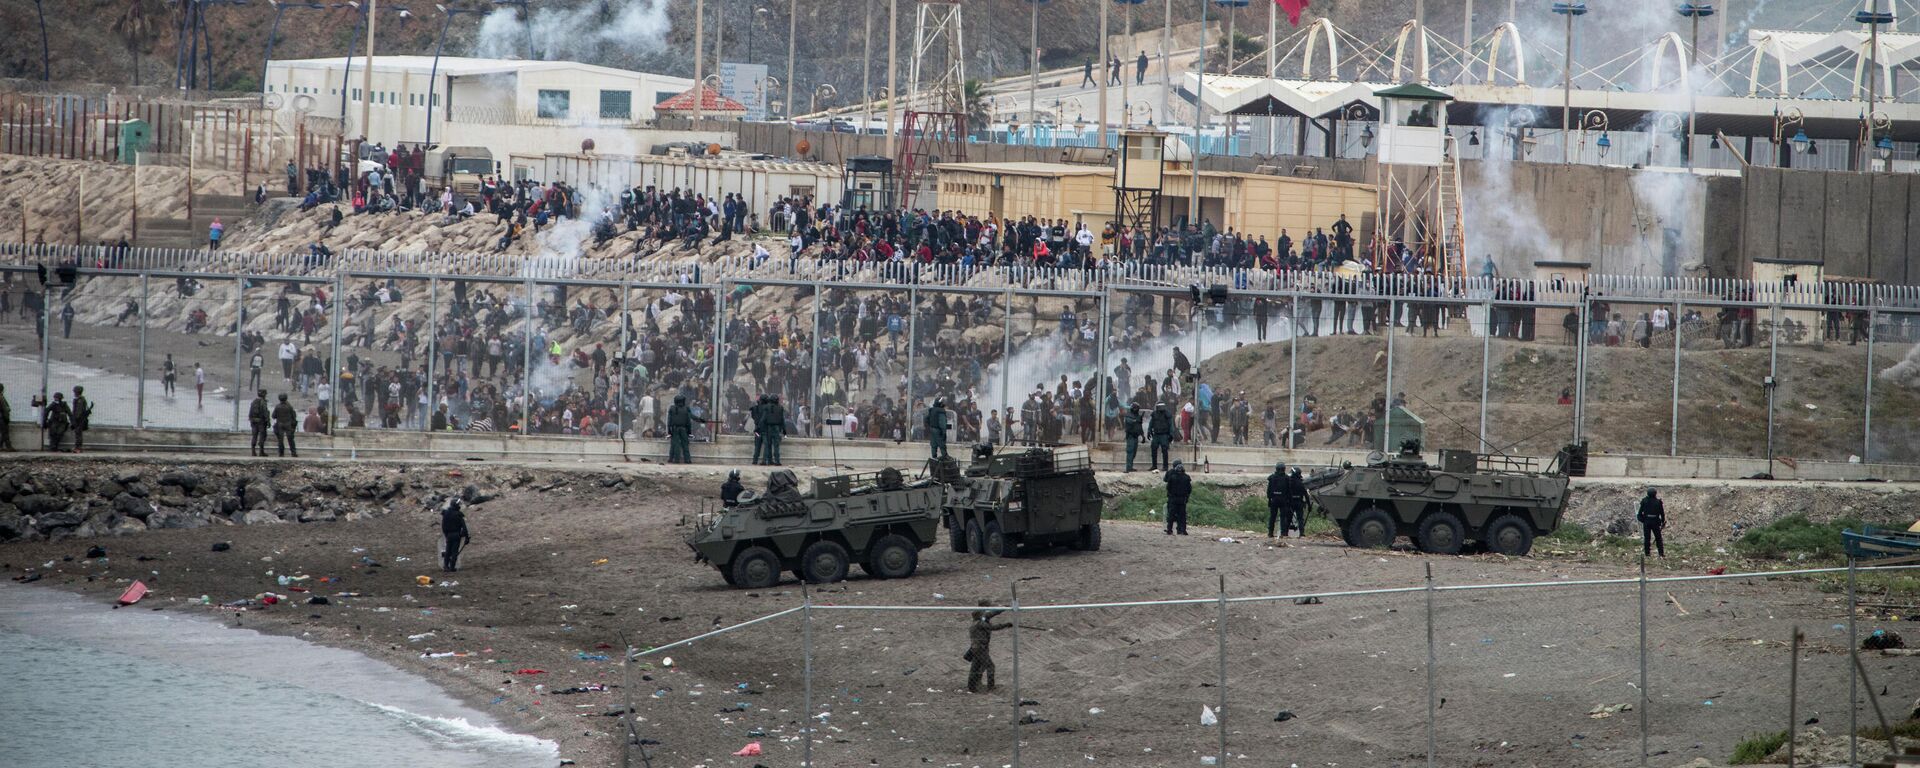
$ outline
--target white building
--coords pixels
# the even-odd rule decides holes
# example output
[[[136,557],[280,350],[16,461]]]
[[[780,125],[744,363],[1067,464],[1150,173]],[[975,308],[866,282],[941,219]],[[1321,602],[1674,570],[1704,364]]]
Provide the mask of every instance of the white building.
[[[374,59],[371,93],[365,92],[365,58],[336,58],[271,61],[267,71],[266,89],[289,125],[302,116],[336,118],[345,115],[345,134],[387,146],[430,142],[441,147],[485,147],[499,164],[499,172],[508,174],[507,157],[580,152],[584,141],[592,140],[598,151],[645,155],[656,145],[674,142],[734,144],[732,135],[715,132],[660,131],[653,128],[654,105],[692,88],[692,80],[565,61],[532,61],[441,57],[437,63],[429,56],[381,56]],[[363,105],[368,113],[366,131],[359,126]]]

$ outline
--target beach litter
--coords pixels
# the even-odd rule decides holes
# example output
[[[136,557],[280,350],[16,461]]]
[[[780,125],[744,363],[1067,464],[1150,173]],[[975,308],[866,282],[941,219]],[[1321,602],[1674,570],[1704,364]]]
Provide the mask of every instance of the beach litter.
[[[762,747],[759,741],[750,742],[741,749],[733,753],[734,756],[745,757],[756,757],[762,755]]]

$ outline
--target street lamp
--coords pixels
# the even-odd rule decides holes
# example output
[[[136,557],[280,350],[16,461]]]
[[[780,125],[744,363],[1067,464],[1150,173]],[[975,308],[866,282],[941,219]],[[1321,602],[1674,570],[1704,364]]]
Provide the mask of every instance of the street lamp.
[[[1890,159],[1893,151],[1893,145],[1890,137],[1892,122],[1890,116],[1880,112],[1874,112],[1861,115],[1861,136],[1860,143],[1863,148],[1871,145],[1875,158],[1884,161]]]
[[[1578,121],[1581,143],[1584,149],[1589,132],[1596,132],[1600,134],[1596,143],[1600,151],[1600,157],[1605,157],[1612,144],[1609,136],[1610,122],[1609,116],[1602,110],[1594,109],[1583,113]]]
[[[432,140],[433,118],[436,99],[437,77],[437,65],[442,53],[445,39],[452,20],[456,16],[462,14],[484,14],[483,10],[455,7],[436,3],[435,8],[444,14],[443,26],[438,39],[429,78],[429,93],[427,94],[425,139],[424,143],[430,150],[433,146]]]
[[[824,98],[830,102],[837,94],[837,90],[831,84],[823,83],[817,86],[811,96],[810,103],[809,113],[817,113],[818,109],[817,106],[819,101]]]
[[[343,78],[340,92],[341,104],[339,117],[341,124],[345,126],[351,72],[354,50],[357,46],[362,29],[368,25],[370,9],[377,0],[365,4],[356,0],[350,0],[344,5],[352,9],[360,16],[351,36],[343,69]],[[405,8],[388,7],[381,10],[393,10],[398,17],[404,19],[411,18],[411,11]],[[372,93],[362,92],[363,106],[372,98]],[[367,125],[360,126],[362,137],[366,135]],[[363,107],[363,117],[367,111]]]
[[[1716,11],[1711,3],[1698,3],[1686,2],[1677,6],[1679,15],[1690,20],[1691,24],[1690,51],[1689,63],[1695,63],[1699,60],[1698,35],[1700,19],[1713,16]],[[1690,86],[1688,94],[1688,119],[1686,140],[1682,143],[1682,155],[1687,167],[1692,168],[1692,158],[1691,143],[1697,132],[1697,108],[1693,90]]]
[[[277,29],[284,12],[290,8],[303,8],[321,10],[327,8],[325,4],[317,2],[288,2],[284,0],[267,0],[268,4],[274,7],[275,11],[263,60],[263,73],[260,86],[264,94],[268,89],[267,81],[272,52],[277,38]]]
[[[1571,107],[1570,102],[1572,67],[1572,52],[1574,40],[1572,29],[1574,19],[1587,13],[1586,3],[1576,2],[1554,2],[1551,12],[1565,16],[1566,41],[1563,68],[1563,103],[1562,126],[1563,132],[1568,131],[1571,125]],[[1563,138],[1563,163],[1570,163],[1570,148]]]
[[[1030,43],[1029,47],[1030,61],[1029,94],[1029,114],[1028,118],[1031,123],[1038,123],[1037,92],[1039,73],[1039,54],[1037,36],[1039,6],[1049,0],[1024,0],[1030,5]]]

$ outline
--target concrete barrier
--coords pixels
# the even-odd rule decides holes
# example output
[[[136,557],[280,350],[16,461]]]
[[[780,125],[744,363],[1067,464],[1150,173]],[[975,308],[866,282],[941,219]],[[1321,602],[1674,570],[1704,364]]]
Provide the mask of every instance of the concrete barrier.
[[[297,443],[303,458],[346,460],[506,460],[540,462],[665,462],[668,444],[661,439],[619,440],[557,436],[516,436],[498,433],[435,433],[374,430],[346,430],[337,435],[299,434]],[[1797,461],[1794,465],[1751,458],[1681,457],[1607,454],[1589,457],[1588,476],[1597,478],[1696,479],[1735,480],[1769,472],[1779,480],[1920,482],[1920,465]],[[155,454],[246,455],[249,434],[223,431],[97,427],[86,433],[89,451]],[[1276,461],[1310,468],[1365,463],[1363,451],[1278,450],[1257,447],[1203,444],[1196,453],[1193,444],[1175,443],[1170,456],[1186,463],[1191,473],[1268,473]],[[831,440],[816,438],[788,438],[781,443],[784,463],[797,466],[894,467],[918,469],[928,457],[924,444],[871,440]],[[715,442],[694,442],[691,449],[695,463],[732,467],[751,463],[752,437],[728,435]],[[13,443],[22,451],[6,458],[29,461],[43,440],[40,431],[28,423],[13,423]],[[1116,470],[1124,465],[1124,446],[1118,443],[1095,444],[1092,458],[1101,469]],[[1135,467],[1147,467],[1147,448],[1143,445]],[[950,445],[953,455],[964,458],[969,446]]]

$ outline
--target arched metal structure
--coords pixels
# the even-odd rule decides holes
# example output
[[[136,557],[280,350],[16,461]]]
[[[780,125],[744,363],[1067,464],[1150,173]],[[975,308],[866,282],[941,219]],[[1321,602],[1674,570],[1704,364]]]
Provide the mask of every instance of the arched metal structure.
[[[1402,25],[1395,37],[1390,77],[1393,82],[1401,82],[1408,38],[1418,32],[1418,67],[1415,72],[1421,82],[1428,80],[1431,70],[1431,47],[1426,37],[1432,33],[1425,29],[1415,20],[1409,20]]]
[[[1306,80],[1314,80],[1313,68],[1315,57],[1315,44],[1321,40],[1325,41],[1327,60],[1327,74],[1325,80],[1338,80],[1340,63],[1339,32],[1330,19],[1323,17],[1313,21],[1309,26],[1302,56],[1301,79]]]
[[[1680,93],[1692,93],[1691,67],[1686,43],[1676,32],[1668,32],[1656,38],[1647,61],[1647,75],[1645,89],[1649,92],[1657,92],[1663,90],[1666,83],[1662,78],[1662,62],[1667,51],[1672,51],[1677,71],[1676,75]]]
[[[1511,39],[1515,64],[1514,85],[1527,87],[1526,66],[1526,52],[1524,48],[1524,39],[1515,23],[1509,21],[1497,25],[1490,34],[1485,63],[1484,84],[1498,85],[1498,62],[1506,40]]]
[[[1777,66],[1777,81],[1772,96],[1777,98],[1790,97],[1788,68],[1786,51],[1781,40],[1774,36],[1769,35],[1752,42],[1753,54],[1749,74],[1749,89],[1747,95],[1751,97],[1761,97],[1761,71],[1763,59],[1771,55]]]

